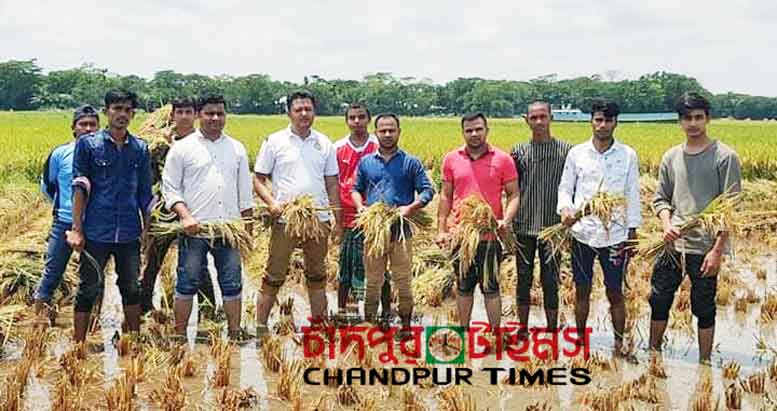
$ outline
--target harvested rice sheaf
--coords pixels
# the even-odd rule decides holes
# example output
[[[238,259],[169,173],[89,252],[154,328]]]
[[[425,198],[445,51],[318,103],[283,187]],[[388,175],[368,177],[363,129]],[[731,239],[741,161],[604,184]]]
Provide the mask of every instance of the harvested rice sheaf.
[[[304,242],[308,240],[317,240],[323,237],[325,233],[319,221],[318,216],[318,211],[329,211],[328,207],[317,207],[312,196],[307,194],[298,197],[291,201],[284,204],[281,217],[285,222],[285,231],[287,236],[298,240]]]
[[[615,213],[625,208],[626,204],[625,196],[612,194],[602,191],[598,191],[595,195],[576,211],[574,216],[577,221],[585,217],[592,216],[596,217],[601,221],[605,228],[609,228]],[[561,250],[567,248],[569,244],[570,232],[570,227],[560,223],[543,229],[538,235],[538,239],[546,243],[549,247],[549,255],[543,257],[549,260],[558,255]]]
[[[398,209],[381,202],[377,202],[366,208],[358,215],[355,223],[357,228],[361,230],[364,236],[364,249],[366,255],[373,258],[377,258],[386,255],[393,240],[404,241],[405,225],[413,229],[422,228],[431,226],[432,222],[431,218],[422,210],[414,213],[408,217],[402,217]],[[398,239],[392,237],[392,230],[398,230]]]
[[[199,230],[196,236],[200,238],[204,238],[215,241],[220,239],[231,247],[238,249],[245,259],[250,253],[253,247],[253,240],[244,225],[251,223],[250,219],[245,218],[236,220],[215,222],[199,223]],[[179,221],[171,222],[163,222],[159,221],[151,225],[150,230],[151,235],[157,237],[177,237],[184,232],[183,226]]]
[[[441,268],[432,268],[413,278],[412,283],[413,294],[418,303],[438,308],[449,295],[453,288],[454,281],[453,274],[448,270]]]

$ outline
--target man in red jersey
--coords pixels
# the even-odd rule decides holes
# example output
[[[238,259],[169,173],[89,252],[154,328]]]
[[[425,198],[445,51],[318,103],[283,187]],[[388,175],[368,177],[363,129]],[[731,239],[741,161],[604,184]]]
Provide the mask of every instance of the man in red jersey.
[[[346,109],[345,118],[350,134],[335,142],[339,175],[338,180],[343,211],[343,221],[344,233],[340,251],[339,265],[338,309],[341,317],[346,314],[346,307],[349,294],[352,290],[357,301],[363,298],[365,289],[363,255],[363,234],[355,228],[356,208],[350,195],[354,184],[359,162],[361,158],[376,151],[378,146],[377,138],[368,132],[368,125],[371,119],[370,111],[363,103],[353,103]],[[391,291],[389,281],[385,281],[381,295],[382,316],[387,319],[390,315]]]

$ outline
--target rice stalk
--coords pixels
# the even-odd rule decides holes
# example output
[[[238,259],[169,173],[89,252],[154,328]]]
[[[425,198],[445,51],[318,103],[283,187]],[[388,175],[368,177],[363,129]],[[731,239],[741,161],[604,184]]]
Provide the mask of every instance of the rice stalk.
[[[230,367],[230,353],[231,349],[228,340],[222,338],[215,333],[211,333],[211,348],[210,353],[214,358],[216,362],[216,368],[211,380],[214,387],[224,387],[228,386],[231,372]]]
[[[731,383],[725,391],[725,401],[727,409],[732,410],[741,410],[742,391],[739,389],[735,383]]]
[[[583,218],[591,216],[598,218],[607,231],[608,230],[613,217],[616,212],[625,208],[626,204],[625,196],[612,194],[600,190],[589,200],[575,212],[574,219],[578,221]],[[544,257],[549,261],[553,258],[559,255],[561,251],[569,246],[570,242],[570,234],[571,228],[561,223],[545,228],[538,234],[538,240],[543,241],[549,248],[549,255]]]
[[[345,384],[340,386],[337,390],[336,395],[338,403],[342,406],[347,407],[357,404],[361,401],[361,397],[354,387],[354,386]]]
[[[294,360],[290,362],[284,362],[281,367],[279,379],[276,389],[276,394],[282,399],[286,401],[293,401],[301,397],[302,374],[304,370],[304,363],[300,360]]]
[[[450,294],[453,288],[454,282],[453,276],[448,270],[441,268],[432,268],[413,278],[412,283],[413,294],[417,302],[432,307],[439,307]]]
[[[463,392],[460,386],[451,385],[440,391],[435,395],[438,400],[439,411],[475,411],[480,409],[474,399],[469,395]]]
[[[280,371],[284,358],[282,351],[282,340],[277,336],[268,336],[270,337],[265,337],[261,344],[261,356],[265,369],[273,373],[276,373]]]
[[[738,378],[739,373],[741,369],[741,365],[735,360],[730,361],[723,364],[723,370],[722,375],[724,379],[729,379],[734,380]]]
[[[225,221],[200,223],[198,232],[195,237],[209,239],[214,246],[216,240],[221,240],[230,247],[238,249],[244,258],[248,256],[253,248],[253,240],[250,235],[245,229],[245,225],[252,221],[248,218],[241,218],[241,219]],[[160,221],[150,225],[150,235],[160,237],[177,237],[184,233],[183,225],[178,221],[170,222],[164,222]]]
[[[417,392],[411,388],[405,387],[402,391],[402,395],[401,399],[402,403],[402,409],[405,411],[424,411],[427,409],[423,402],[419,397]]]
[[[319,221],[318,216],[318,211],[328,211],[329,207],[317,207],[313,198],[311,195],[306,194],[296,198],[292,201],[285,203],[280,217],[285,221],[285,232],[288,237],[304,242],[310,240],[316,241],[324,237],[325,233]]]
[[[372,258],[378,258],[387,254],[393,241],[405,242],[405,228],[415,229],[431,226],[433,220],[422,210],[417,212],[406,218],[399,215],[398,209],[381,202],[376,202],[362,211],[357,217],[355,223],[356,227],[361,230],[364,236],[364,246],[365,254]],[[397,232],[398,238],[393,238],[392,234]]]

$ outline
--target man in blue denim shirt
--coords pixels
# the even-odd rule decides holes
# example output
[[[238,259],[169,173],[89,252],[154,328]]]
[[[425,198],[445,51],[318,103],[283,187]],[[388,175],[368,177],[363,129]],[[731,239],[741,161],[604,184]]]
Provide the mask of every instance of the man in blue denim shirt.
[[[364,196],[368,206],[376,202],[381,202],[398,208],[401,217],[408,217],[427,205],[434,197],[434,190],[420,161],[415,157],[407,154],[397,147],[401,130],[399,118],[393,114],[381,114],[376,117],[375,128],[379,143],[378,152],[365,157],[359,162],[356,181],[352,191],[352,197],[358,213],[365,209]],[[392,241],[391,246],[386,255],[375,258],[365,253],[366,293],[364,308],[365,320],[371,322],[375,321],[379,296],[385,278],[384,274],[390,262],[392,276],[397,285],[399,304],[399,314],[404,328],[395,337],[402,339],[409,337],[409,330],[413,308],[413,299],[411,285],[412,247],[411,233],[409,229],[404,230],[404,241]],[[392,227],[393,236],[399,237],[398,227]]]
[[[135,93],[122,90],[111,90],[106,94],[104,111],[109,122],[108,128],[80,138],[76,144],[73,163],[73,222],[71,230],[67,232],[67,241],[75,251],[85,251],[94,258],[102,272],[109,257],[113,255],[118,277],[117,285],[121,294],[127,328],[132,332],[139,332],[140,314],[138,278],[140,261],[140,242],[147,232],[148,208],[152,198],[150,159],[147,144],[142,140],[130,134],[127,129],[137,105],[137,97]],[[74,309],[75,341],[80,342],[85,339],[92,307],[103,286],[103,277],[83,258],[79,269],[80,281]]]
[[[51,301],[54,292],[61,282],[68,262],[72,252],[65,239],[65,232],[72,226],[72,214],[71,191],[73,154],[75,147],[75,139],[82,135],[95,132],[99,126],[99,115],[94,107],[86,105],[80,107],[75,110],[71,127],[74,140],[66,144],[61,145],[52,150],[44,166],[41,178],[41,190],[53,204],[53,222],[47,241],[47,251],[43,274],[34,295],[35,303],[35,312],[39,313]]]

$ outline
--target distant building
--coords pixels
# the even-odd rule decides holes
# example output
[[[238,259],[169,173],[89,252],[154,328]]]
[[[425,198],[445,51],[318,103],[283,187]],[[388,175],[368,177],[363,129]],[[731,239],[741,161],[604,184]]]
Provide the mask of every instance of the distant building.
[[[678,120],[678,115],[674,112],[665,112],[661,113],[621,113],[618,117],[618,122],[673,122]],[[590,121],[590,113],[585,113],[579,109],[553,109],[552,113],[554,121],[579,122],[585,122]]]

